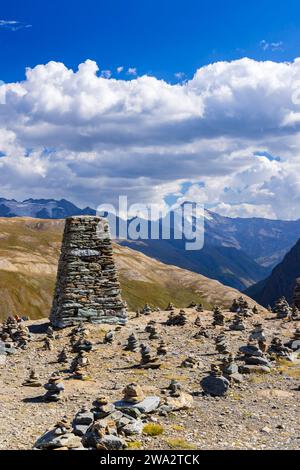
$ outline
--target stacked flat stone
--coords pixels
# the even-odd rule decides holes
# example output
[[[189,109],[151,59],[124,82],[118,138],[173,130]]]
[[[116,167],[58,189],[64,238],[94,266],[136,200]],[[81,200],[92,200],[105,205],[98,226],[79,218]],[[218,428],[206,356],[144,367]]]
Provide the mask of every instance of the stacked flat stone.
[[[150,333],[155,326],[156,322],[155,320],[150,320],[147,324],[145,328],[145,332]]]
[[[204,311],[203,305],[201,303],[197,305],[196,310],[199,314],[200,313]]]
[[[48,402],[56,402],[60,400],[61,398],[61,394],[64,390],[64,386],[60,375],[58,372],[54,372],[51,376],[48,381],[44,386],[46,390],[46,394],[44,396],[44,400]]]
[[[276,301],[274,308],[274,313],[276,313],[277,318],[280,319],[285,319],[290,317],[292,312],[292,310],[287,301],[285,297],[282,297]]]
[[[72,350],[74,352],[78,352],[82,351],[89,352],[92,350],[93,346],[92,342],[88,340],[83,337],[80,337],[77,341],[73,343]]]
[[[199,361],[195,358],[191,356],[190,356],[183,360],[180,367],[183,368],[191,368],[193,369],[198,368],[199,364]]]
[[[222,396],[226,395],[230,387],[230,383],[228,379],[222,375],[222,372],[219,366],[215,364],[212,364],[210,374],[206,377],[201,380],[200,384],[204,392],[210,395],[215,396]]]
[[[196,325],[194,326],[200,327],[202,326],[202,322],[200,316],[197,316],[197,317],[194,323]]]
[[[73,360],[70,368],[72,372],[75,372],[81,369],[87,368],[89,364],[89,360],[86,353],[84,351],[80,351],[77,355]]]
[[[143,308],[141,313],[144,315],[150,315],[152,312],[152,308],[148,305],[150,304],[145,304],[145,306]]]
[[[180,312],[176,315],[172,310],[170,313],[168,317],[168,319],[166,323],[169,326],[183,326],[188,322],[186,313],[184,310],[180,310]]]
[[[225,322],[225,318],[220,308],[221,307],[215,306],[213,310],[213,326],[224,326]]]
[[[43,341],[43,349],[46,350],[51,351],[53,348],[53,344],[51,339],[47,336],[46,336]]]
[[[24,386],[33,387],[39,387],[42,385],[37,376],[35,371],[32,369],[29,374],[29,378],[25,380],[22,385]]]
[[[239,371],[238,365],[236,364],[234,355],[235,354],[231,353],[229,355],[223,358],[222,363],[220,367],[225,378],[229,380],[232,383],[239,383],[243,382],[243,378]]]
[[[263,350],[265,346],[264,346],[266,343],[266,338],[262,323],[258,323],[254,325],[254,328],[250,334],[249,339],[249,341],[257,341],[261,350]]]
[[[242,296],[237,299],[234,299],[231,307],[230,310],[233,313],[238,313],[243,316],[250,317],[255,313],[249,306],[248,302],[247,302]]]
[[[268,350],[268,352],[271,356],[275,356],[278,358],[283,358],[289,360],[291,360],[291,355],[292,351],[289,347],[284,345],[282,341],[279,337],[274,337],[272,340]]]
[[[300,328],[297,328],[294,333],[293,337],[288,343],[284,344],[293,351],[300,351]]]
[[[257,306],[255,304],[254,307],[252,309],[253,314],[255,315],[259,314],[259,310]]]
[[[49,325],[46,332],[47,337],[51,339],[55,339],[54,331],[52,327]]]
[[[228,354],[230,353],[224,332],[216,337],[215,343],[216,349],[219,354]]]
[[[59,354],[58,357],[57,362],[60,363],[66,363],[68,362],[67,349],[65,348],[63,348]]]
[[[159,344],[158,348],[157,349],[157,354],[159,357],[159,355],[163,356],[167,354],[167,349],[165,341],[162,339]]]
[[[245,326],[243,320],[243,319],[240,314],[236,314],[234,317],[232,322],[230,326],[229,325],[230,330],[235,331],[243,331],[245,330]]]
[[[135,352],[138,350],[138,341],[134,333],[131,333],[127,340],[127,344],[124,349],[128,351]]]
[[[26,349],[29,341],[31,340],[31,336],[29,330],[23,323],[21,320],[17,321],[15,317],[8,317],[6,321],[1,325],[0,332],[0,340],[13,343],[14,347],[20,348],[22,349]]]
[[[108,225],[105,219],[92,216],[79,216],[66,219],[63,241],[58,270],[56,287],[50,319],[51,323],[54,327],[61,328],[85,321],[94,323],[125,324],[127,320],[126,304],[122,301],[116,267],[114,261]]]
[[[154,340],[159,339],[159,334],[155,325],[151,328],[149,336],[149,340]]]
[[[255,341],[249,341],[247,345],[240,347],[239,351],[245,355],[241,358],[245,361],[245,365],[240,367],[240,371],[247,374],[254,373],[267,373],[271,371],[272,365],[264,355],[264,354],[259,347]]]
[[[193,337],[196,339],[202,339],[203,337],[206,338],[210,338],[210,336],[208,332],[204,326],[201,326],[198,331]]]
[[[110,331],[105,334],[104,341],[103,339],[104,344],[112,344],[114,339],[114,333],[112,330]]]
[[[296,321],[300,321],[300,312],[297,306],[294,305],[292,309],[291,318],[291,320]]]
[[[143,344],[142,343],[140,347],[141,359],[140,366],[138,367],[145,368],[151,368],[155,369],[159,368],[162,364],[158,361],[158,357],[152,356],[151,351],[148,345]]]

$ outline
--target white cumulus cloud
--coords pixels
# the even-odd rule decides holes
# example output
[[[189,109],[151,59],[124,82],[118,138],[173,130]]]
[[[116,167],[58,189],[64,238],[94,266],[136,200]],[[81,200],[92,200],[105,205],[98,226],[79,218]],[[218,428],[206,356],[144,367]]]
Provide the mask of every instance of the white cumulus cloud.
[[[295,218],[300,217],[300,137],[300,99],[300,58],[291,63],[259,62],[247,58],[235,61],[214,63],[199,69],[191,80],[172,85],[152,76],[137,76],[136,69],[130,80],[112,79],[110,71],[99,71],[98,65],[90,59],[81,64],[75,72],[61,63],[53,62],[26,70],[26,80],[16,83],[8,83],[0,85],[0,173],[1,195],[8,197],[66,197],[82,205],[89,204],[96,206],[103,202],[114,202],[119,194],[127,194],[133,202],[163,202],[164,198],[173,194],[181,200],[191,197],[227,215],[264,215],[272,217]]]

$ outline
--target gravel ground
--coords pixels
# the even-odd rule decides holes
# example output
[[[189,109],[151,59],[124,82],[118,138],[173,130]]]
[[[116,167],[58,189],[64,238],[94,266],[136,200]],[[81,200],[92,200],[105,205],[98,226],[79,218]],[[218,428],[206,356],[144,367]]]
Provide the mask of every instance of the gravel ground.
[[[28,349],[8,358],[5,365],[0,367],[1,386],[0,393],[0,449],[31,449],[37,438],[65,415],[71,419],[82,405],[90,405],[97,396],[106,395],[113,401],[122,397],[122,391],[125,385],[132,382],[138,382],[147,394],[161,395],[161,391],[174,378],[181,382],[184,391],[194,394],[194,404],[192,409],[173,413],[164,418],[155,413],[152,419],[162,425],[163,433],[157,437],[139,436],[134,439],[144,449],[296,449],[300,448],[300,420],[299,405],[300,365],[283,363],[274,368],[271,374],[246,376],[243,383],[230,389],[229,396],[222,398],[205,397],[201,392],[200,380],[206,375],[212,362],[216,362],[223,357],[215,353],[214,338],[223,328],[211,328],[212,318],[211,311],[200,314],[211,335],[210,339],[195,340],[193,336],[198,330],[194,323],[197,313],[190,309],[186,309],[189,321],[184,327],[169,327],[164,325],[168,312],[157,312],[136,319],[132,313],[127,326],[116,332],[113,344],[102,344],[104,334],[110,327],[89,326],[94,347],[89,356],[90,360],[89,373],[91,380],[87,381],[74,380],[66,367],[56,362],[58,353],[64,346],[69,344],[68,329],[58,332],[58,338],[53,341],[54,347],[52,351],[44,351],[41,347],[47,320],[28,322],[33,332],[33,339]],[[159,340],[148,341],[149,334],[144,332],[145,326],[150,319],[155,319],[160,333],[167,345],[168,353],[160,370],[140,370],[130,368],[140,360],[139,353],[124,352],[123,347],[130,333],[134,331],[140,342],[146,342],[155,353]],[[43,388],[29,388],[21,385],[27,377],[31,368],[35,369],[42,383],[46,383],[51,373],[57,370],[62,371],[65,387],[63,399],[57,403],[44,403],[39,398],[45,393]],[[262,318],[268,342],[277,334],[284,340],[290,339],[299,322],[286,322],[266,317]],[[237,353],[239,346],[246,344],[252,326],[260,317],[256,316],[246,320],[246,332],[225,331],[232,351]],[[199,369],[180,368],[181,361],[191,354],[200,360]],[[234,315],[226,312],[228,322]],[[70,353],[70,362],[75,355]]]

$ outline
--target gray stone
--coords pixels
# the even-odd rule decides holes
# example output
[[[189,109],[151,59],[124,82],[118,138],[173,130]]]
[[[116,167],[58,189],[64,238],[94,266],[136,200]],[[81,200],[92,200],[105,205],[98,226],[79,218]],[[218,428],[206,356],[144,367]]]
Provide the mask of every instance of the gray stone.
[[[255,356],[259,357],[263,356],[263,354],[261,350],[256,346],[252,345],[246,345],[248,346],[243,346],[238,350],[243,353],[250,356]]]
[[[259,365],[266,366],[271,368],[272,366],[272,364],[266,358],[262,357],[257,357],[251,356],[253,357],[246,357],[245,359],[245,363],[248,365]]]
[[[90,426],[89,425],[79,424],[74,424],[73,429],[74,434],[81,437],[85,435],[88,430]]]
[[[244,365],[239,367],[240,372],[245,374],[258,373],[256,374],[265,373],[270,373],[271,371],[272,370],[268,367],[260,365]]]
[[[131,408],[135,408],[139,410],[141,413],[145,414],[150,413],[158,408],[160,403],[160,398],[156,396],[149,396],[140,402],[135,404],[130,403],[123,400],[118,401],[114,403],[116,408],[119,409],[127,408],[127,409]]]
[[[124,440],[119,437],[112,435],[105,435],[100,441],[100,443],[104,445],[108,450],[120,450],[124,448],[125,447],[125,443]]]
[[[136,408],[123,408],[122,410],[123,414],[127,415],[135,419],[138,419],[142,414],[140,410]]]
[[[206,376],[200,383],[205,393],[209,394],[213,396],[223,396],[227,393],[230,386],[230,382],[226,378],[221,376],[222,377]]]
[[[38,449],[50,449],[63,447],[72,448],[80,447],[81,443],[81,439],[77,436],[72,433],[66,433],[58,435],[57,434],[56,430],[51,430],[42,435],[36,442],[34,447]]]

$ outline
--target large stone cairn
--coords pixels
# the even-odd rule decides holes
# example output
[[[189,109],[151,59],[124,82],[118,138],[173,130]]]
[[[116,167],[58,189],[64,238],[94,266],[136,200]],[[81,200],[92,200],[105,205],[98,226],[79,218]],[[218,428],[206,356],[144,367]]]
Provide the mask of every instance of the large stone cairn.
[[[61,328],[85,321],[94,323],[125,324],[127,320],[126,304],[122,301],[116,267],[114,262],[111,241],[107,222],[103,219],[93,216],[79,216],[66,218],[63,241],[58,270],[56,288],[50,319],[51,323],[54,327]]]
[[[275,312],[278,319],[285,319],[290,317],[292,312],[292,310],[289,305],[285,297],[282,297],[276,301],[274,308],[274,312]]]

